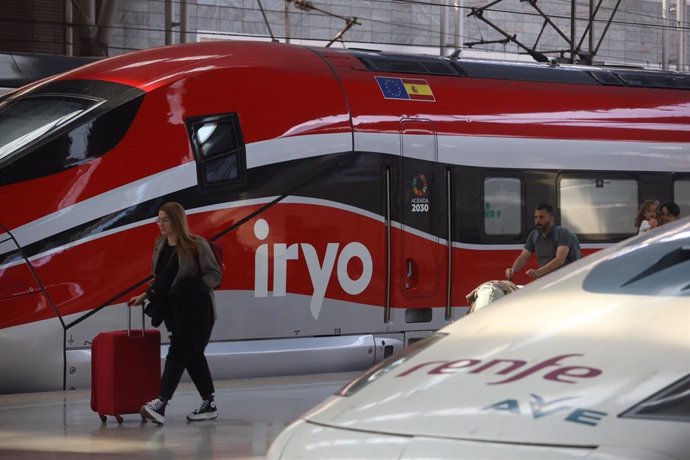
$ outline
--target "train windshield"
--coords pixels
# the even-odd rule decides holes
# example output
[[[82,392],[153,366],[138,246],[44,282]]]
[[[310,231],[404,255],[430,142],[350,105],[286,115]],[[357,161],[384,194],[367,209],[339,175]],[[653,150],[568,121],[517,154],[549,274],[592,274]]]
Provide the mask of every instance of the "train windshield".
[[[0,106],[0,160],[56,129],[97,106],[103,102],[97,99],[60,96],[40,96],[7,101]]]

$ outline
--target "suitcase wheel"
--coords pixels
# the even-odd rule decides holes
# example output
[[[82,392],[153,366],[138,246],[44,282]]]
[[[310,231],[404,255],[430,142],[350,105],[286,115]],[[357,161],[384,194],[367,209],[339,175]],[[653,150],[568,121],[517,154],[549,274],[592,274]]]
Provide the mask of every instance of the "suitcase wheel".
[[[101,414],[99,414],[99,416],[101,420],[102,423],[106,423],[107,419],[107,417],[105,415]]]
[[[118,423],[121,424],[123,423],[123,417],[120,415],[115,415],[115,417]]]

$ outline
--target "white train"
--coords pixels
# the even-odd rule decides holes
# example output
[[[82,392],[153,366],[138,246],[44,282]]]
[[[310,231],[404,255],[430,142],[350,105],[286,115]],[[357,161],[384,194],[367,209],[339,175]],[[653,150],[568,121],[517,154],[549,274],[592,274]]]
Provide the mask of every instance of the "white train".
[[[315,459],[413,459],[686,460],[690,458],[690,217],[614,246],[559,270],[477,312],[463,318],[373,368],[288,427],[274,442],[267,455],[268,460]]]

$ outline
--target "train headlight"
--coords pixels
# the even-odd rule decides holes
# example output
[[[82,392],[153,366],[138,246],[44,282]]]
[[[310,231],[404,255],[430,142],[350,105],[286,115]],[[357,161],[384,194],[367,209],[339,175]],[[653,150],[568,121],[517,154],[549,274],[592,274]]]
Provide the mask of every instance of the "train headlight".
[[[346,385],[335,394],[339,396],[349,396],[355,393],[365,386],[373,382],[405,362],[424,349],[444,338],[448,334],[442,333],[435,333],[435,334],[412,344],[395,354],[382,361],[351,382]]]

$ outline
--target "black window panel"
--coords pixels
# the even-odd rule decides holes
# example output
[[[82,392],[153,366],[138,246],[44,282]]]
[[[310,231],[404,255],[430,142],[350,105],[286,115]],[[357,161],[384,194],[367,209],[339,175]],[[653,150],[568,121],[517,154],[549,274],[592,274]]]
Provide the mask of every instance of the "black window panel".
[[[426,68],[417,62],[411,61],[387,59],[367,59],[368,63],[376,70],[394,72],[417,73],[426,73]]]
[[[616,85],[621,86],[625,84],[614,74],[610,72],[602,70],[596,70],[589,72],[596,80],[606,85]]]
[[[651,73],[635,72],[621,72],[617,72],[617,76],[627,84],[631,86],[653,87],[672,88],[678,88],[681,86],[670,76]]]
[[[685,377],[681,381],[677,382],[666,388],[622,414],[621,417],[626,418],[640,418],[660,420],[690,422],[690,377]]]
[[[131,125],[144,96],[140,96],[102,114],[39,146],[12,163],[4,167],[0,176],[0,186],[46,176],[57,173],[98,157],[102,156],[116,146],[124,136]]]
[[[239,179],[238,153],[228,155],[206,162],[204,166],[204,170],[207,183],[216,183],[224,181],[234,181]]]
[[[460,60],[455,62],[469,77],[511,80],[536,81],[560,83],[595,84],[598,82],[586,72],[578,69],[563,67],[552,67],[536,64],[521,64],[475,61],[466,61]]]
[[[690,76],[680,75],[674,75],[673,78],[674,80],[678,85],[679,86],[683,88],[690,89]]]
[[[240,128],[238,116],[233,114],[196,117],[187,120],[188,132],[197,163],[198,182],[200,186],[234,185],[242,182],[245,176],[245,148]]]
[[[458,75],[459,73],[457,69],[452,66],[449,62],[443,61],[442,60],[437,62],[431,61],[423,62],[429,73],[443,75]]]
[[[376,71],[436,75],[461,76],[462,72],[448,60],[444,58],[425,57],[415,56],[408,56],[373,54],[358,52],[352,53],[357,57],[371,70]]]
[[[16,99],[0,106],[0,158],[11,157],[23,148],[36,142],[47,133],[53,131],[86,113],[103,101],[97,99],[77,97],[61,96],[28,97]]]
[[[201,149],[200,152],[204,158],[209,158],[236,150],[240,147],[233,123],[229,120],[221,120],[214,122],[199,124],[195,126],[195,133]]]

